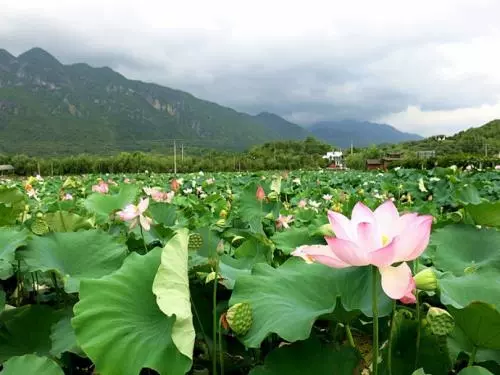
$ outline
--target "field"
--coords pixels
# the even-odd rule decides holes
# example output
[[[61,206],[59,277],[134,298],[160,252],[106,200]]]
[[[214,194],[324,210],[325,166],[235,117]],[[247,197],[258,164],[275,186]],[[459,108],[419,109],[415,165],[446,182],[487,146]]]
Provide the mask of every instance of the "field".
[[[398,169],[386,173],[307,171],[250,173],[196,173],[173,176],[153,173],[0,179],[0,353],[1,375],[35,374],[40,375],[83,374],[120,375],[157,374],[346,375],[368,374],[393,375],[500,374],[500,171],[437,167],[429,171]]]

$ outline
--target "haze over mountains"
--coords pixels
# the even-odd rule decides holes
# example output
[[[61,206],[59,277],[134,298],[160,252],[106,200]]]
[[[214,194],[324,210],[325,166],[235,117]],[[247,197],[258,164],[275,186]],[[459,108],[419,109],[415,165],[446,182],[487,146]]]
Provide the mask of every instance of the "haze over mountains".
[[[352,141],[355,146],[365,146],[375,143],[390,143],[421,139],[418,135],[401,132],[388,125],[354,121],[321,122],[305,128],[286,120],[275,114],[264,112],[254,116],[204,100],[199,99],[188,93],[151,83],[130,80],[109,68],[95,68],[85,64],[64,65],[47,52],[39,48],[34,48],[16,57],[0,48],[0,152],[12,153],[47,154],[103,153],[138,150],[151,151],[162,151],[171,145],[173,139],[180,139],[196,147],[240,150],[256,144],[274,140],[296,140],[313,136],[339,147],[348,147]]]

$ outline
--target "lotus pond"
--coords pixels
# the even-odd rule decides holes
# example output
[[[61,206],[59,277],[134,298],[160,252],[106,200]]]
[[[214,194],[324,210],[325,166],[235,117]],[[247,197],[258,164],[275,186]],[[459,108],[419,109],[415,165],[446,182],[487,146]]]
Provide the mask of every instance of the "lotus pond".
[[[168,175],[162,174],[97,175],[0,179],[0,375],[51,375],[76,374],[125,375],[149,374],[362,375],[469,375],[500,374],[500,171],[461,170],[456,168],[438,168],[428,171],[398,169],[387,173],[310,171]]]

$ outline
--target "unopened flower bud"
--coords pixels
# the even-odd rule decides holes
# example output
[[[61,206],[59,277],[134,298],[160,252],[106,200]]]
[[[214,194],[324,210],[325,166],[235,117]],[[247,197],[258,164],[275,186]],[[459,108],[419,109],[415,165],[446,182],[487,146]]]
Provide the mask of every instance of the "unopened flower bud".
[[[414,278],[417,289],[425,291],[435,291],[438,287],[438,283],[436,275],[434,271],[430,268],[426,268],[415,275]]]

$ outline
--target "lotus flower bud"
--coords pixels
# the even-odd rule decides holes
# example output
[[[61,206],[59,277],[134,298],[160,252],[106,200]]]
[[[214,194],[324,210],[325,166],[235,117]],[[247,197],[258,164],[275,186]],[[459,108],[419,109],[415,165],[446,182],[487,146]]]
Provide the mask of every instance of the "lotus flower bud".
[[[438,283],[436,275],[434,271],[430,268],[426,268],[415,275],[414,279],[417,289],[425,291],[435,291],[438,287]]]
[[[245,335],[249,330],[253,322],[252,316],[252,312],[250,304],[246,303],[237,303],[229,308],[227,312],[226,317],[227,322],[232,330],[238,335]]]
[[[256,192],[256,199],[260,201],[264,200],[266,196],[264,189],[259,185]]]
[[[427,319],[429,326],[431,330],[434,335],[443,336],[447,335],[453,331],[455,323],[454,324],[454,319],[447,311],[440,308],[435,307],[431,307],[428,311],[427,315]]]

